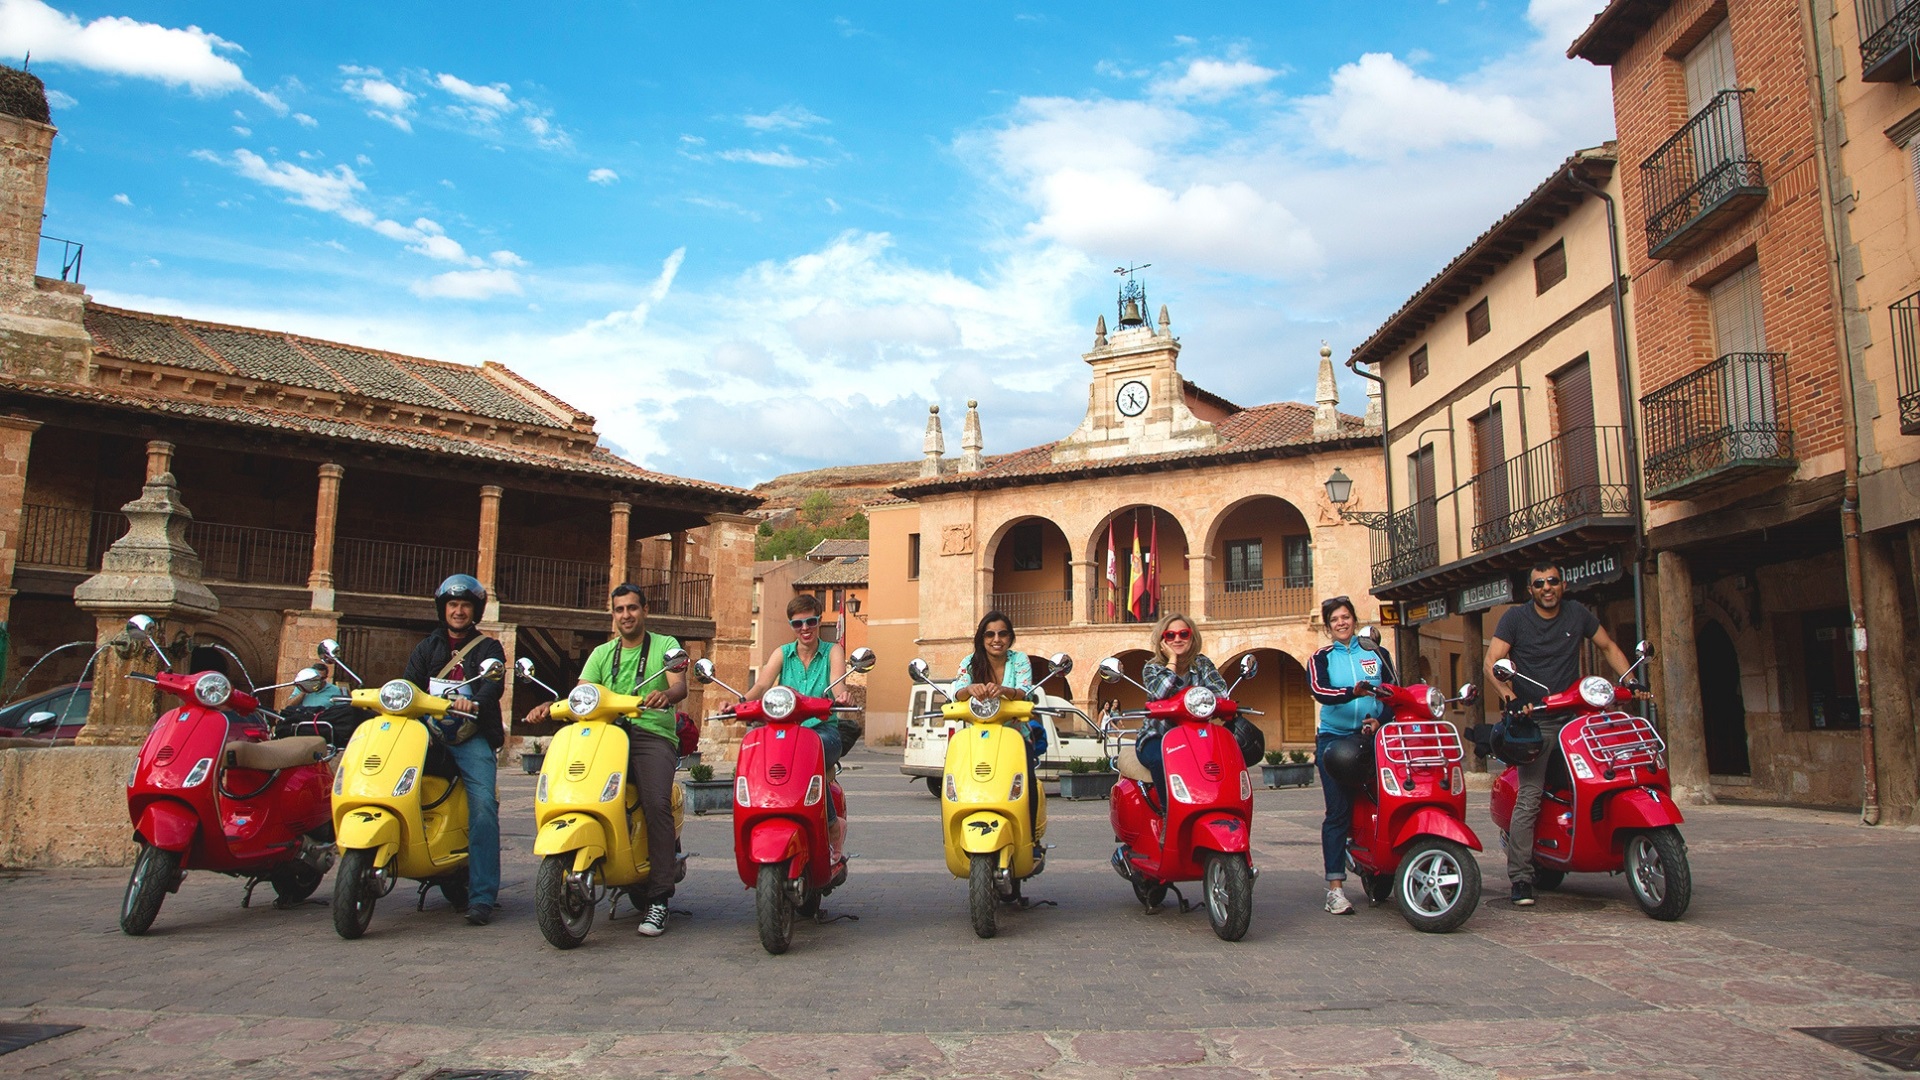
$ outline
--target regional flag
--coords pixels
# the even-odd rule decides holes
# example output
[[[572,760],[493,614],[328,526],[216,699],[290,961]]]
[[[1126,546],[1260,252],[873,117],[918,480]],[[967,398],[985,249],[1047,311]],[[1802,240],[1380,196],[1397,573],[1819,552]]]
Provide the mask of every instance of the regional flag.
[[[1130,562],[1130,576],[1128,610],[1137,619],[1144,619],[1148,611],[1147,594],[1147,583],[1145,575],[1137,519],[1136,515]]]
[[[1117,599],[1120,587],[1114,531],[1114,522],[1110,519],[1106,566],[1107,600],[1107,615],[1109,620],[1117,620]]]

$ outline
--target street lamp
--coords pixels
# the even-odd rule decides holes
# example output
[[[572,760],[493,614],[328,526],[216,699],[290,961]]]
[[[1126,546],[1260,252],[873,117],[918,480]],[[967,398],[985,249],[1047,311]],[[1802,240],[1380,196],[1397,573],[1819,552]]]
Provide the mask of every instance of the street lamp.
[[[1337,466],[1325,483],[1326,494],[1342,520],[1360,523],[1372,529],[1384,528],[1390,516],[1384,512],[1349,511],[1344,505],[1351,497],[1353,481]]]

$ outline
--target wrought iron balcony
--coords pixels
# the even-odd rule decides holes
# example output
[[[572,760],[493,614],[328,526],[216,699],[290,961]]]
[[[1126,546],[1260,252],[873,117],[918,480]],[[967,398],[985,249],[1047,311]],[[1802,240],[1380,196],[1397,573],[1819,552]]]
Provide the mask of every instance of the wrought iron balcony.
[[[1901,431],[1908,435],[1920,435],[1920,291],[1890,305],[1892,332],[1890,340],[1894,356]]]
[[[1623,428],[1607,425],[1566,433],[1473,477],[1475,520],[1470,539],[1474,550],[1486,551],[1562,525],[1598,517],[1632,517],[1633,511]]]
[[[1414,506],[1386,515],[1383,527],[1371,530],[1372,568],[1372,585],[1377,588],[1414,575],[1438,565],[1439,555],[1437,509],[1435,499],[1418,501]]]
[[[1765,199],[1767,193],[1761,163],[1748,155],[1742,113],[1742,99],[1751,89],[1721,91],[1641,165],[1643,200],[1648,212],[1646,228],[1650,258],[1673,259],[1698,246],[1731,220]]]
[[[1692,498],[1758,473],[1796,468],[1785,353],[1735,353],[1721,356],[1707,366],[1641,398],[1646,434],[1645,477],[1648,498],[1674,500]]]
[[[1312,589],[1310,575],[1209,582],[1207,586],[1207,616],[1210,621],[1304,616],[1317,610],[1318,601]]]
[[[1856,13],[1861,42],[1863,82],[1914,82],[1916,74],[1916,39],[1920,37],[1920,0],[1855,0]]]
[[[1068,625],[1072,620],[1072,590],[1041,590],[1034,591],[990,593],[987,598],[989,609],[1007,614],[1016,627],[1061,626]]]

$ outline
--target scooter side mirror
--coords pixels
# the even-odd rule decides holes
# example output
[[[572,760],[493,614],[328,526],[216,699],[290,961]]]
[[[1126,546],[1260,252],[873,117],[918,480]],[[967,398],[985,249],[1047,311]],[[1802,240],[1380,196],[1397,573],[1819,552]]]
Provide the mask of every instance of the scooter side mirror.
[[[515,663],[515,669],[516,677],[520,679],[533,680],[536,676],[536,667],[533,660],[529,657],[519,657]]]
[[[703,658],[692,665],[692,670],[697,681],[704,685],[713,683],[715,679],[715,666],[710,659]]]
[[[1362,626],[1356,631],[1354,636],[1370,647],[1379,645],[1382,636],[1374,626]]]
[[[1504,682],[1511,681],[1517,671],[1510,660],[1504,658],[1495,662],[1493,669],[1494,676]]]
[[[1126,678],[1120,662],[1116,657],[1109,657],[1102,660],[1098,666],[1098,676],[1102,682],[1111,683],[1122,681]]]
[[[1055,675],[1064,678],[1070,675],[1074,667],[1074,663],[1070,655],[1064,652],[1060,652],[1053,655],[1048,659],[1053,670],[1050,676]]]
[[[486,681],[497,682],[504,678],[505,668],[504,662],[497,658],[487,658],[480,663],[479,678]]]
[[[1636,644],[1635,649],[1636,655],[1644,659],[1650,657],[1654,654],[1654,647],[1651,641],[1643,639]]]
[[[1257,674],[1258,666],[1256,659],[1251,653],[1243,656],[1238,666],[1239,670],[1239,678],[1243,680],[1251,678]]]
[[[677,674],[686,671],[692,661],[686,649],[675,648],[667,651],[663,658],[663,667],[667,672]]]
[[[58,718],[55,713],[47,711],[40,711],[31,714],[27,717],[22,729],[23,733],[35,733],[51,729],[57,725]]]
[[[318,642],[317,651],[318,658],[329,660],[335,660],[340,650],[340,643],[336,640],[329,637]]]
[[[1480,693],[1479,687],[1471,682],[1460,687],[1456,702],[1460,704],[1470,706],[1478,700]]]
[[[849,659],[849,667],[854,672],[864,674],[870,671],[875,665],[878,659],[872,648],[862,647],[853,651]]]
[[[127,620],[127,628],[135,638],[152,641],[158,625],[155,620],[143,614],[136,614]]]
[[[931,684],[929,665],[922,658],[915,658],[908,663],[907,668],[910,678],[917,682]]]
[[[324,688],[327,682],[326,675],[318,669],[310,667],[300,669],[292,681],[293,686],[304,693],[312,693],[317,692]]]

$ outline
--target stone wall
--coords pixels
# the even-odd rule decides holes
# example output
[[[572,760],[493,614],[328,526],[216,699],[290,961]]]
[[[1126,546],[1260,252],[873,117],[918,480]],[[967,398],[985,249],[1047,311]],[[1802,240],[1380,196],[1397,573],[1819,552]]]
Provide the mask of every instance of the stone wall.
[[[0,750],[0,870],[131,865],[136,852],[126,799],[126,781],[139,754],[136,746]]]

